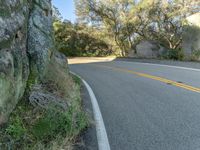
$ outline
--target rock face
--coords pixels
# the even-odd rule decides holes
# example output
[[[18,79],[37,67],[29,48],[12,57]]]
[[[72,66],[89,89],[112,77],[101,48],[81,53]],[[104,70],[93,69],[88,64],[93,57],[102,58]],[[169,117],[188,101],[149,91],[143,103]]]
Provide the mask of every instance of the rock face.
[[[200,13],[197,13],[187,18],[188,24],[189,25],[186,25],[184,29],[183,40],[183,49],[186,59],[190,59],[192,58],[198,60],[200,60]]]
[[[47,66],[52,54],[54,48],[52,34],[53,36],[52,15],[51,4],[51,0],[35,0],[33,3],[33,7],[29,17],[28,32],[28,53],[31,58],[30,60],[31,70],[32,75],[34,75],[36,81],[38,76],[40,80],[41,79],[42,79],[43,74],[45,71],[46,66]]]
[[[52,54],[53,50],[52,26],[51,11],[51,1],[49,0],[0,0],[0,124],[4,123],[9,115],[15,107],[18,101],[23,95],[26,88],[27,82],[30,76],[34,74],[34,79],[36,80],[41,79],[44,71]]]
[[[8,114],[10,113],[17,103],[19,98],[21,98],[25,89],[29,73],[29,65],[28,61],[26,45],[27,35],[27,28],[29,9],[29,5],[27,1],[14,0],[1,0],[0,3],[0,124],[6,121]]]
[[[141,41],[136,47],[137,53],[137,57],[144,58],[157,58],[162,55],[162,53],[166,50],[160,46],[159,45],[157,42],[151,41]]]

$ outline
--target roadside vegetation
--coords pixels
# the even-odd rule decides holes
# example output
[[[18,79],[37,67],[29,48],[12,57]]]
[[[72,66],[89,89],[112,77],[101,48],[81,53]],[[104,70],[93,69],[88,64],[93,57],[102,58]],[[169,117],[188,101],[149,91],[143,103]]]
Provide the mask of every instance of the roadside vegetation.
[[[41,105],[33,105],[30,101],[29,97],[30,91],[27,91],[24,97],[18,104],[16,108],[12,113],[7,124],[3,126],[0,130],[0,144],[1,150],[39,150],[57,150],[66,149],[68,150],[73,149],[73,145],[76,141],[77,137],[81,132],[86,129],[89,124],[88,118],[82,107],[80,92],[80,79],[71,76],[68,71],[64,69],[59,65],[54,62],[51,62],[46,73],[44,81],[39,85],[41,85],[39,91],[43,91],[45,93],[49,93],[53,94],[57,98],[56,103],[52,103],[52,105],[45,105],[45,99]],[[67,104],[64,109],[59,108],[57,104],[57,99],[62,100],[59,104]],[[29,90],[32,90],[34,87],[29,88]],[[28,84],[29,86],[32,84]]]
[[[183,59],[182,44],[183,28],[187,25],[186,18],[187,17],[199,11],[199,2],[195,0],[185,0],[187,1],[179,0],[164,1],[156,0],[142,0],[138,1],[128,0],[102,0],[98,1],[94,0],[75,0],[76,14],[78,17],[76,24],[66,20],[62,21],[58,16],[55,20],[54,25],[56,41],[56,44],[59,50],[68,56],[102,56],[113,55],[125,57],[132,53],[137,56],[137,51],[136,47],[142,40],[156,41],[159,46],[164,47],[168,51],[160,58],[181,60]],[[59,12],[57,11],[56,15],[59,16]],[[195,53],[194,55],[200,55]]]

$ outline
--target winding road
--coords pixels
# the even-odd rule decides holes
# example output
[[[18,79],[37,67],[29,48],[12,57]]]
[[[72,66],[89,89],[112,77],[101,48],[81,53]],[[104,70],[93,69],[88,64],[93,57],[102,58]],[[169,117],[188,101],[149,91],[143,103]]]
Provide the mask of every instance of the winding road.
[[[176,66],[171,66],[156,64],[142,63],[129,61],[87,60],[77,58],[72,60],[71,59],[70,69],[77,74],[78,74],[88,82],[92,88],[97,98],[105,125],[111,149],[114,150],[200,150],[200,69],[193,69]]]

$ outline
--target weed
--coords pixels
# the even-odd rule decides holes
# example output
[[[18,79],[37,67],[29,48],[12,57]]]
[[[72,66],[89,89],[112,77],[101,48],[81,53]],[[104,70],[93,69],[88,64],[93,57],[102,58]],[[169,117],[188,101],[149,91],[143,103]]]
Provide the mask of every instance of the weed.
[[[81,79],[78,77],[74,75],[72,75],[72,77],[75,83],[79,85],[81,85]]]
[[[26,132],[26,130],[23,124],[23,122],[19,116],[15,116],[17,117],[13,119],[15,120],[12,120],[12,121],[6,129],[6,133],[10,135],[11,136],[16,139],[20,139]]]

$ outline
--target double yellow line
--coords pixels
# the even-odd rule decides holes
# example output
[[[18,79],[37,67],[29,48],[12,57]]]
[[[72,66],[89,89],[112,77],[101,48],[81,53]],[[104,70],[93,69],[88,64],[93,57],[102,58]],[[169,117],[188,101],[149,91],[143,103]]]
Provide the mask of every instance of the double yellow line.
[[[148,74],[137,72],[130,70],[121,68],[108,66],[102,65],[94,65],[97,66],[107,68],[118,71],[123,72],[124,72],[136,75],[138,76],[147,78],[162,82],[168,84],[178,87],[191,91],[195,92],[200,93],[200,88],[195,87],[182,83],[177,82],[175,81],[160,77],[156,76],[155,76]]]

